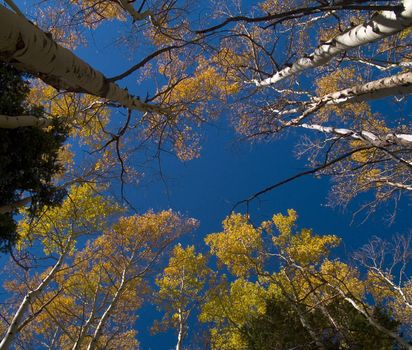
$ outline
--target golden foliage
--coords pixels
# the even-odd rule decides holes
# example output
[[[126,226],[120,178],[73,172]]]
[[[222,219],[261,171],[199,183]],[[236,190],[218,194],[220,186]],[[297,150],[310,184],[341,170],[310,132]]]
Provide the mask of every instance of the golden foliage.
[[[68,196],[63,202],[61,206],[55,207],[46,207],[43,214],[38,218],[32,220],[28,215],[24,215],[18,226],[18,233],[21,238],[20,249],[37,239],[43,242],[44,248],[47,252],[57,251],[61,251],[64,247],[67,238],[72,237],[74,239],[80,235],[91,234],[104,230],[106,227],[108,218],[113,214],[121,211],[120,207],[116,204],[98,194],[97,188],[90,184],[85,184],[77,186],[72,186],[69,191]]]
[[[251,317],[265,313],[265,300],[267,293],[264,288],[257,283],[250,282],[242,278],[238,278],[228,286],[224,281],[212,292],[207,301],[203,306],[199,318],[203,322],[213,322],[218,326],[211,329],[212,343],[212,349],[223,349],[227,350],[246,349],[246,345],[240,333],[240,327]]]
[[[103,1],[91,0],[70,0],[71,4],[78,6],[83,12],[83,25],[91,28],[95,28],[104,20],[115,20],[125,21],[126,17],[122,8],[117,2],[107,0]]]
[[[29,101],[44,106],[50,115],[61,118],[66,123],[71,126],[70,130],[71,136],[79,138],[85,144],[91,146],[100,144],[107,136],[104,131],[110,120],[110,112],[108,108],[101,99],[91,95],[71,93],[59,93],[56,89],[37,80],[32,86],[29,97]]]
[[[311,229],[302,229],[297,233],[292,232],[298,216],[294,210],[288,209],[288,215],[285,216],[281,214],[274,215],[272,220],[280,234],[279,236],[273,236],[273,242],[280,250],[285,252],[292,260],[303,266],[310,264],[315,264],[320,262],[327,255],[331,248],[338,246],[340,244],[340,240],[337,236],[329,235],[318,236],[313,234]]]
[[[245,276],[252,270],[259,266],[261,262],[256,253],[261,250],[262,246],[261,229],[254,228],[248,221],[248,216],[233,213],[223,221],[224,231],[220,233],[210,234],[205,238],[205,242],[210,246],[211,253],[216,255],[221,263],[225,264],[234,275],[239,276]]]
[[[155,299],[160,308],[166,311],[161,322],[155,322],[152,331],[156,333],[167,329],[173,327],[178,330],[180,328],[186,329],[189,316],[193,310],[200,302],[204,298],[205,286],[211,271],[207,266],[207,257],[200,253],[196,253],[194,246],[189,246],[185,249],[179,244],[174,247],[168,264],[164,269],[161,275],[156,279],[156,283],[159,289],[155,295]],[[181,337],[184,337],[184,332]]]
[[[358,298],[358,300],[362,300],[365,295],[366,287],[365,282],[360,279],[359,275],[359,271],[357,269],[338,260],[325,260],[322,264],[320,271],[322,278],[329,282],[332,286],[336,286],[345,293],[347,293],[349,296]]]
[[[325,76],[316,81],[316,94],[321,97],[330,93],[336,92],[361,83],[363,82],[362,77],[356,72],[354,68],[344,68],[340,69],[337,69],[328,75]],[[355,103],[340,105],[330,105],[326,106],[317,114],[320,121],[326,121],[330,118],[331,114],[335,115],[342,119],[353,118],[359,118],[363,116],[369,116],[371,113],[369,105],[365,102],[358,102],[360,103]]]

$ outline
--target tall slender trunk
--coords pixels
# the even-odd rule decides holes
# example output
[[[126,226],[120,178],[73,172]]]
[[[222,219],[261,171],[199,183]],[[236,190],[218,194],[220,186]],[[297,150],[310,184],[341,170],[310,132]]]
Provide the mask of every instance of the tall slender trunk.
[[[375,14],[369,21],[352,28],[319,46],[315,51],[306,57],[300,58],[290,66],[279,71],[272,76],[261,81],[254,80],[255,86],[264,86],[274,84],[288,77],[308,69],[315,68],[324,65],[336,56],[350,50],[395,34],[412,25],[412,0],[403,0],[404,11],[400,13],[396,13],[392,11],[385,11]]]
[[[41,118],[29,115],[19,116],[14,116],[0,115],[0,128],[9,129],[13,129],[21,127],[33,127],[44,128],[50,125],[52,120],[45,118]]]
[[[327,94],[323,96],[314,98],[310,101],[305,103],[302,107],[283,110],[274,110],[273,112],[280,116],[291,114],[295,114],[301,111],[301,115],[293,118],[289,121],[283,122],[283,126],[294,126],[323,107],[329,105],[338,105],[348,103],[356,103],[395,95],[412,93],[412,72],[405,72],[388,77],[368,82],[368,83],[356,85],[352,87]]]
[[[386,147],[392,145],[397,145],[407,147],[412,147],[412,134],[402,134],[390,133],[382,135],[378,135],[375,133],[368,131],[362,130],[358,132],[350,129],[345,128],[341,128],[329,127],[316,124],[312,124],[303,123],[296,126],[298,127],[318,131],[323,133],[327,133],[334,134],[338,136],[343,136],[358,140],[362,140],[368,142],[374,146],[381,147]]]
[[[307,330],[310,336],[320,350],[326,350],[326,348],[322,341],[321,337],[317,333],[313,328],[310,323],[306,316],[307,312],[304,305],[301,304],[299,300],[298,292],[292,282],[292,278],[291,278],[288,273],[285,269],[285,275],[291,287],[292,293],[292,301],[291,306],[296,312],[298,316],[302,326]],[[278,284],[281,288],[286,297],[289,293],[284,291],[284,286]]]
[[[9,62],[18,69],[32,74],[39,77],[45,82],[59,90],[63,89],[72,92],[86,93],[112,101],[130,109],[146,112],[164,112],[159,106],[144,103],[137,97],[132,96],[127,90],[110,81],[101,73],[82,60],[73,53],[55,42],[52,37],[25,19],[0,5],[0,58]]]
[[[72,345],[72,350],[79,350],[82,345],[84,340],[91,325],[95,318],[97,301],[100,288],[100,282],[101,278],[99,275],[99,279],[96,288],[92,304],[92,308],[88,317],[85,323],[81,328],[78,336],[76,342]]]
[[[104,327],[112,312],[115,308],[124,290],[126,283],[126,275],[130,265],[134,258],[134,252],[128,263],[124,268],[122,272],[121,279],[118,287],[110,303],[107,307],[100,319],[93,334],[90,342],[88,346],[87,345],[87,350],[95,350],[99,339],[103,331],[103,327]]]
[[[177,339],[176,350],[181,350],[181,346],[182,344],[184,327],[183,326],[183,320],[182,311],[179,307],[178,311],[179,323],[179,327]]]
[[[70,235],[67,240],[66,244],[58,260],[50,271],[44,279],[40,283],[37,288],[28,292],[22,301],[11,322],[4,337],[0,343],[0,350],[5,350],[9,348],[13,340],[18,332],[24,316],[28,309],[32,301],[46,288],[60,268],[66,256],[70,249],[72,239]]]
[[[412,345],[411,345],[396,333],[386,328],[373,319],[364,309],[361,305],[360,305],[352,298],[347,295],[339,288],[330,284],[331,288],[335,288],[350,305],[361,314],[363,315],[370,325],[374,327],[381,332],[394,340],[399,344],[402,349],[412,350]]]
[[[314,102],[321,102],[329,105],[333,105],[347,103],[359,102],[391,96],[403,94],[408,94],[412,92],[412,72],[405,72],[369,82],[331,93],[314,99]]]
[[[317,274],[311,273],[311,275],[340,294],[342,298],[348,302],[356,311],[363,315],[370,325],[398,343],[402,349],[412,350],[412,346],[395,332],[392,331],[383,326],[372,317],[369,314],[362,303],[357,301],[355,297],[354,299],[351,294],[344,291],[338,286],[333,284],[321,276]],[[305,274],[305,269],[297,263],[292,261],[291,266],[295,268]]]

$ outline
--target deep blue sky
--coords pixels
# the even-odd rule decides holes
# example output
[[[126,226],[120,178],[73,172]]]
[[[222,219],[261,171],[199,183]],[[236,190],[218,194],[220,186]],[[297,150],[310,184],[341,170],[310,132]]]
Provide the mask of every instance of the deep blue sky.
[[[164,154],[162,162],[166,185],[156,178],[145,181],[143,185],[133,189],[131,198],[135,207],[142,211],[152,208],[156,210],[171,208],[200,220],[200,228],[188,241],[202,245],[204,235],[221,230],[221,222],[229,213],[234,204],[267,186],[301,171],[305,167],[305,162],[296,160],[293,155],[293,149],[298,135],[292,133],[280,139],[269,143],[249,144],[236,142],[235,136],[224,117],[216,125],[207,127],[205,131],[201,158],[185,163],[180,162],[171,156]],[[296,209],[300,217],[299,222],[301,226],[313,228],[315,232],[323,234],[336,234],[343,238],[345,246],[350,251],[364,243],[373,235],[388,237],[395,233],[404,233],[408,231],[411,210],[407,200],[401,202],[396,223],[389,228],[381,218],[386,215],[384,211],[378,212],[362,225],[357,221],[351,225],[352,216],[350,212],[343,212],[326,207],[326,198],[329,188],[329,180],[307,177],[299,179],[263,196],[251,204],[252,220],[257,223],[270,217],[276,212],[284,212],[289,208]],[[82,58],[108,76],[116,75],[134,63],[133,59],[107,45],[111,36],[115,36],[112,22],[94,33],[94,39],[87,48],[80,48],[76,51]],[[174,337],[150,338],[147,334],[147,330],[150,325],[144,317],[152,318],[153,314],[149,309],[145,309],[138,322],[142,349],[169,349],[176,343]],[[129,90],[139,94],[134,83],[135,76],[121,83],[127,85]],[[171,196],[167,195],[166,186]],[[123,25],[116,30],[122,30]],[[139,93],[144,96],[145,91]]]

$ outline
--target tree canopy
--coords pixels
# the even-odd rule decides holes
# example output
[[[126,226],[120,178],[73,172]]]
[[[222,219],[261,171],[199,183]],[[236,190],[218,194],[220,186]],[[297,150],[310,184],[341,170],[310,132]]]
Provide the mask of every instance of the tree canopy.
[[[345,216],[382,221],[384,211],[389,209],[390,217],[384,224],[395,224],[398,212],[410,213],[409,195],[412,188],[412,137],[409,95],[412,91],[411,52],[412,0],[383,1],[365,0],[236,0],[200,2],[181,0],[55,0],[20,2],[6,1],[0,7],[0,250],[8,261],[1,276],[0,325],[0,349],[145,349],[144,340],[151,334],[167,341],[163,348],[227,350],[311,349],[412,349],[411,234],[387,228],[351,239],[344,231],[349,229],[337,221],[329,231],[320,229],[333,209],[315,210],[321,194],[315,192],[302,209],[315,214],[308,228],[298,225],[298,211],[259,201],[262,196],[305,176],[329,177],[327,207],[351,208]],[[205,179],[224,172],[212,162],[200,170],[192,185],[203,188],[202,194],[217,193],[227,209],[216,217],[217,202],[205,208],[202,196],[196,198],[196,208],[175,207],[176,187],[169,191],[168,157],[190,163],[178,165],[184,170],[202,160],[203,144],[216,142],[210,126],[246,145],[270,144],[271,159],[259,159],[266,167],[229,172],[232,181],[249,173],[250,181],[236,190],[236,199],[228,199],[225,186],[207,187]],[[300,158],[299,165],[279,170],[288,156]],[[242,159],[240,154],[222,157],[227,166]],[[211,220],[204,226],[192,215],[192,210]],[[166,186],[168,201],[160,201],[156,191]],[[154,184],[156,189],[146,197],[143,189],[146,183]],[[274,181],[259,188],[268,171]],[[306,183],[296,191],[305,195],[312,191]]]

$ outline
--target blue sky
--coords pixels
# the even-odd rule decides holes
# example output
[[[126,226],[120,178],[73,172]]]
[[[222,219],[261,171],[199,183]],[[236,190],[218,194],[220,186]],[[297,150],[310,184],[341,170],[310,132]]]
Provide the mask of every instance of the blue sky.
[[[265,143],[250,144],[238,142],[224,115],[221,120],[214,125],[206,127],[203,137],[202,156],[198,159],[184,163],[167,154],[162,155],[162,167],[166,180],[165,184],[158,178],[149,178],[140,186],[129,190],[129,198],[139,211],[150,209],[158,210],[170,208],[200,220],[200,228],[191,236],[185,239],[189,243],[203,245],[204,235],[221,230],[221,222],[230,212],[235,203],[270,185],[305,169],[305,161],[296,159],[292,153],[298,136],[294,131],[277,140]],[[356,208],[360,202],[352,203],[351,208],[345,212],[327,207],[326,199],[330,186],[329,179],[317,179],[311,176],[299,179],[263,196],[251,204],[251,218],[256,223],[269,218],[275,213],[284,212],[289,208],[296,209],[300,217],[299,222],[301,226],[313,228],[315,232],[322,234],[336,234],[341,237],[348,251],[352,251],[368,241],[371,236],[389,237],[396,233],[406,233],[409,229],[409,223],[411,210],[408,200],[401,201],[396,221],[392,226],[388,227],[383,219],[387,214],[384,207],[364,224],[360,224],[360,218],[351,224],[352,216],[350,209]],[[99,29],[87,48],[79,48],[76,53],[107,76],[116,75],[135,62],[133,58],[106,45],[110,42],[112,23]],[[153,317],[153,311],[147,307],[138,322],[139,338],[143,349],[169,349],[175,342],[174,337],[165,336],[154,339],[148,336],[148,322],[144,319]],[[131,91],[139,95],[135,82],[135,77],[131,77],[122,82]],[[116,30],[122,30],[123,24]],[[153,176],[149,171],[147,177]],[[245,207],[239,207],[243,212]],[[139,93],[144,95],[145,91]]]

